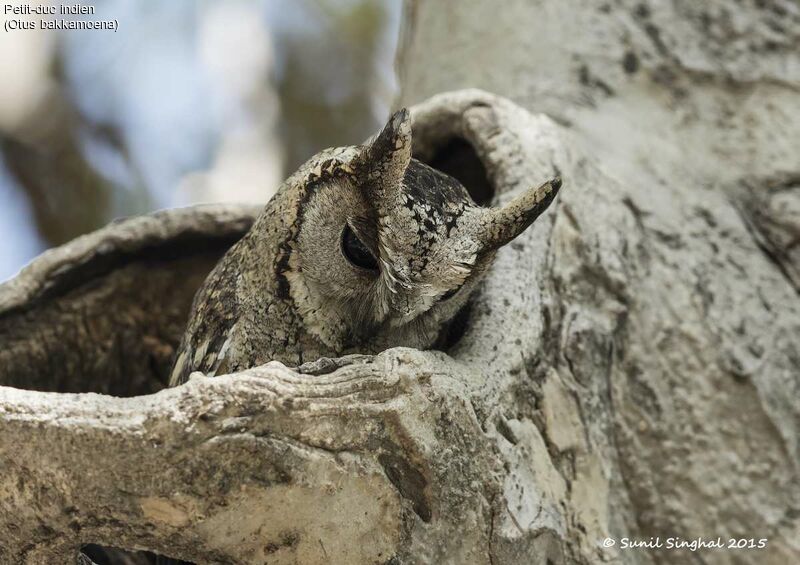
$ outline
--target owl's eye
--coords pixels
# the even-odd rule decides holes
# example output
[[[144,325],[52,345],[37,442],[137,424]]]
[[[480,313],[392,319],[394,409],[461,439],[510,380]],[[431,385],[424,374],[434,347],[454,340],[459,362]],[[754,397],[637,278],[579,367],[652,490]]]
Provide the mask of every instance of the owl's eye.
[[[342,235],[341,249],[346,259],[353,265],[360,268],[374,271],[378,269],[378,264],[376,259],[362,241],[358,238],[349,225],[345,225]]]

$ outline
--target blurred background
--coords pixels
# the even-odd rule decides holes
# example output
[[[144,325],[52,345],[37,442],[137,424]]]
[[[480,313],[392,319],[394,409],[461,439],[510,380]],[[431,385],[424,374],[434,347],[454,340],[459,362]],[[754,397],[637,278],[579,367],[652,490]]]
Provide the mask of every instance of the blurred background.
[[[393,64],[400,24],[401,0],[172,0],[165,2],[129,0],[98,0],[85,5],[95,6],[94,20],[119,20],[119,30],[0,31],[0,281],[9,278],[41,251],[104,225],[114,218],[144,213],[156,209],[213,201],[266,202],[286,175],[321,148],[361,142],[378,128],[387,115],[397,87]],[[0,15],[4,18],[38,20],[37,16]],[[15,0],[12,5],[35,5],[43,2]]]

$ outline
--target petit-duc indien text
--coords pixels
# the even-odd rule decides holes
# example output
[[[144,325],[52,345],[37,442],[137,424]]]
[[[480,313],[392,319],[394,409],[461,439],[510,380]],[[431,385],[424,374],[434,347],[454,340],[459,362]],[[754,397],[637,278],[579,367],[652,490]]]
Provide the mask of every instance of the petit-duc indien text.
[[[4,14],[9,15],[95,15],[95,6],[79,4],[65,5],[38,5],[22,4],[18,5],[8,4],[4,4]]]
[[[119,24],[118,20],[99,20],[92,17],[96,15],[96,9],[93,5],[75,4],[3,4],[3,12],[6,17],[2,27],[5,32],[12,32],[20,30],[109,30],[117,32]]]

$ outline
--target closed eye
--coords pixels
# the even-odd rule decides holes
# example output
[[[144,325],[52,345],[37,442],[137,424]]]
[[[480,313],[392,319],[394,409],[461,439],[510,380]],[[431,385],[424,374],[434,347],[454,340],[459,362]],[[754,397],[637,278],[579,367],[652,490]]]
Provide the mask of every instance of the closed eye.
[[[342,253],[347,260],[354,266],[362,269],[374,271],[378,271],[378,262],[374,256],[363,242],[358,237],[352,229],[347,223],[342,233],[341,244]]]

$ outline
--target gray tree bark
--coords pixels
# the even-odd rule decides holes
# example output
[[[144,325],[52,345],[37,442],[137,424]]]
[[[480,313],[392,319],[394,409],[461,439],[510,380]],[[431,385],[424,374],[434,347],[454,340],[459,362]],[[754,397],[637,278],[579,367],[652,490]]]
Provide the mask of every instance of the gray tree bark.
[[[407,24],[400,59],[405,103],[454,87],[481,86],[513,98],[522,106],[475,89],[440,95],[412,108],[415,155],[460,177],[474,193],[501,201],[559,171],[565,182],[554,208],[515,243],[503,251],[444,352],[401,349],[346,360],[343,367],[286,368],[276,362],[236,375],[193,379],[184,386],[149,394],[162,387],[194,290],[215,260],[250,225],[253,210],[217,207],[172,211],[122,222],[46,254],[0,292],[0,465],[0,563],[73,563],[77,549],[87,543],[151,551],[201,563],[572,563],[623,562],[785,563],[798,561],[800,388],[798,265],[798,97],[797,13],[790,2],[755,8],[664,2],[654,6],[573,2],[446,3],[421,0],[407,4]],[[602,540],[623,538],[768,538],[764,550],[622,550]]]
[[[652,561],[689,562],[691,554],[662,551],[593,551],[592,544],[603,537],[768,537],[766,551],[700,551],[697,562],[787,563],[800,561],[800,275],[800,8],[796,2],[571,1],[447,2],[413,0],[406,3],[406,27],[400,55],[402,102],[411,103],[439,91],[479,86],[509,97],[528,109],[551,116],[571,157],[554,227],[548,241],[549,260],[541,277],[552,290],[553,322],[529,347],[550,359],[548,371],[564,389],[558,394],[577,403],[577,442],[557,442],[547,421],[549,380],[533,372],[522,379],[542,395],[515,399],[519,423],[533,423],[548,441],[548,458],[572,495],[561,499],[567,554],[582,562],[610,558],[636,563]],[[498,528],[510,537],[534,537],[544,530],[539,519]]]

